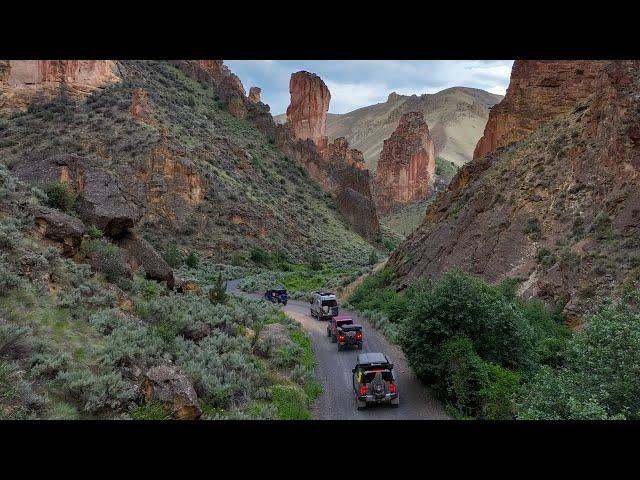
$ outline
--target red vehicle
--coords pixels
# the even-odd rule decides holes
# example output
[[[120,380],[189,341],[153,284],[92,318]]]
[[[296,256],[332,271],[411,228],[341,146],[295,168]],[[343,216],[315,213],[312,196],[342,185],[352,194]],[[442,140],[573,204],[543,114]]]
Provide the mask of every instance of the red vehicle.
[[[343,350],[345,347],[355,345],[357,349],[362,349],[363,336],[362,325],[354,324],[352,318],[343,316],[336,316],[329,321],[327,327],[327,336],[331,338],[333,343],[338,343],[338,350]]]

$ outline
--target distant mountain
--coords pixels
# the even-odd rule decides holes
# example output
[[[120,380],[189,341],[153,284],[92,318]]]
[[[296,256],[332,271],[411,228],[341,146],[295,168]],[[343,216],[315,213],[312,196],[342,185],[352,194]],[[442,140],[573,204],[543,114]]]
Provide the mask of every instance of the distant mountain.
[[[374,171],[385,139],[389,138],[395,129],[402,114],[411,111],[423,111],[435,144],[437,156],[453,162],[457,165],[462,165],[472,158],[475,145],[481,136],[488,118],[489,108],[502,100],[502,96],[489,93],[483,90],[463,87],[453,87],[434,94],[429,94],[406,96],[391,93],[386,102],[361,108],[346,114],[329,114],[327,121],[327,133],[330,140],[340,137],[346,137],[352,147],[363,152],[367,167]],[[285,122],[284,114],[275,117],[277,122]]]

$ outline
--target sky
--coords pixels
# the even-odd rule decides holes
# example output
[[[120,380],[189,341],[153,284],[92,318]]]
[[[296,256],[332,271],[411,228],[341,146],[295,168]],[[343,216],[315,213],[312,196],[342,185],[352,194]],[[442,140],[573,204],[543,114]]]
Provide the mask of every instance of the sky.
[[[273,115],[284,113],[289,103],[288,87],[290,75],[298,70],[306,70],[317,74],[326,82],[331,94],[329,113],[345,113],[366,106],[385,101],[391,92],[406,95],[429,93],[434,93],[453,86],[463,86],[483,89],[490,92],[504,95],[508,85],[513,60],[466,60],[326,60],[225,60],[225,64],[240,78],[247,92],[252,85],[262,88],[261,98],[264,103],[269,104]]]

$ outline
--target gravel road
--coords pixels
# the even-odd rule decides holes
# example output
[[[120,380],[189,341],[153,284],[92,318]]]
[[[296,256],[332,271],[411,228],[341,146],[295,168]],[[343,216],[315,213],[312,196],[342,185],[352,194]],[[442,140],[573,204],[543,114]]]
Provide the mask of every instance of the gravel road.
[[[317,359],[316,374],[323,387],[323,392],[317,401],[314,410],[314,419],[347,420],[378,420],[382,419],[411,420],[448,419],[443,407],[434,397],[417,379],[408,367],[406,358],[399,347],[388,342],[381,333],[374,329],[367,320],[348,310],[340,308],[340,315],[351,316],[355,322],[363,325],[364,335],[363,350],[337,351],[337,345],[331,342],[326,333],[326,321],[320,321],[310,316],[308,303],[291,299],[283,310],[291,317],[298,321],[311,336],[314,351]],[[357,410],[352,387],[352,372],[358,353],[379,352],[387,354],[393,363],[396,382],[400,396],[400,407],[393,408],[386,405],[372,406],[360,411]],[[260,297],[260,295],[244,293],[237,288],[238,280],[228,282],[227,289],[230,294]]]

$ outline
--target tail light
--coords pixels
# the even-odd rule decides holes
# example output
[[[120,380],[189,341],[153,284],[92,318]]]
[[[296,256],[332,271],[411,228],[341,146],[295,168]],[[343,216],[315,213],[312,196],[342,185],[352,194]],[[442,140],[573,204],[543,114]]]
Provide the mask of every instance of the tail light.
[[[361,340],[362,338],[362,334],[363,333],[360,332],[356,333],[356,338],[357,340]]]
[[[389,388],[389,392],[393,394],[394,393],[396,393],[396,387],[394,383],[390,383]]]
[[[342,342],[343,341],[345,340],[345,336],[341,335],[338,337],[338,340]]]
[[[360,388],[360,395],[366,395],[367,391],[367,389],[366,385],[362,385]]]

